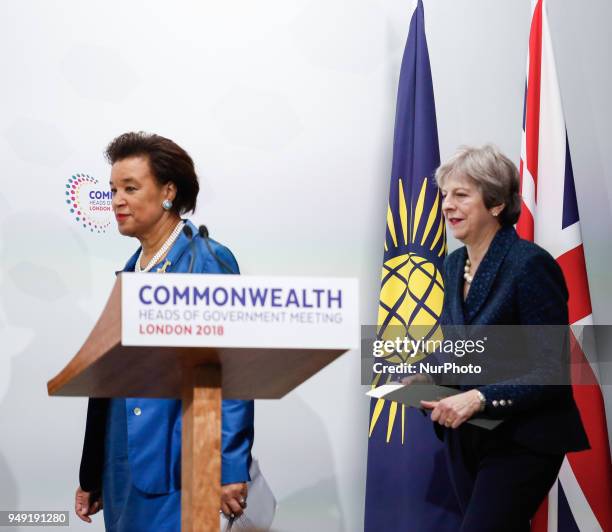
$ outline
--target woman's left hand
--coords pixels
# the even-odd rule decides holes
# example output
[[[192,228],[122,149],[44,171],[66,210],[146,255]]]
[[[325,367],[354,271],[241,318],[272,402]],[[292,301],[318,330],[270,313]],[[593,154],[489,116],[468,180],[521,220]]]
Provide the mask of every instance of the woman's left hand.
[[[478,393],[475,389],[448,397],[438,401],[421,401],[422,407],[431,411],[431,420],[440,424],[446,427],[455,429],[479,411],[481,407],[481,401]]]
[[[241,516],[246,506],[246,502],[248,491],[246,482],[221,485],[222,492],[221,497],[221,511],[229,518]]]

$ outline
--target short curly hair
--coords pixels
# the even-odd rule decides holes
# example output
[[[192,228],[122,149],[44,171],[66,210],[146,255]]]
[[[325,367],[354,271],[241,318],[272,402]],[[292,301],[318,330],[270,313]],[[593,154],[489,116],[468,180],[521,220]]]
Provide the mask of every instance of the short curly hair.
[[[516,224],[521,213],[520,176],[514,163],[495,146],[490,143],[480,147],[463,146],[448,160],[436,170],[435,177],[437,183],[440,188],[450,175],[458,173],[466,176],[474,181],[482,194],[484,204],[487,209],[503,204],[505,205],[499,216],[500,225],[509,226]]]
[[[179,215],[195,211],[199,188],[199,184],[193,161],[187,152],[170,139],[161,136],[140,131],[141,132],[128,132],[118,136],[110,142],[105,151],[105,156],[111,165],[126,158],[138,156],[143,156],[147,158],[153,175],[161,186],[171,181],[175,184],[177,191],[172,210]]]

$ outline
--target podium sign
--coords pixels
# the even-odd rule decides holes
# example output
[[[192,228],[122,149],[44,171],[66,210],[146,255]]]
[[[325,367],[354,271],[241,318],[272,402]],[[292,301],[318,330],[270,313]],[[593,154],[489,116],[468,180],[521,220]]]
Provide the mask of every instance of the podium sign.
[[[187,274],[123,273],[122,281],[122,345],[128,346],[209,347],[329,349],[353,349],[359,346],[358,294],[356,280],[343,278],[273,277]]]

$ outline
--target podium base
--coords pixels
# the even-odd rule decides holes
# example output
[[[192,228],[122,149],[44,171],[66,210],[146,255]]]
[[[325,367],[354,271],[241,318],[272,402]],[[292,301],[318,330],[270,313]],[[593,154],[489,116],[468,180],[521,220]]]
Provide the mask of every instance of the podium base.
[[[211,364],[184,369],[182,381],[182,481],[181,504],[181,531],[186,532],[217,532],[219,528],[219,514],[221,499],[221,421],[222,381],[221,366]]]

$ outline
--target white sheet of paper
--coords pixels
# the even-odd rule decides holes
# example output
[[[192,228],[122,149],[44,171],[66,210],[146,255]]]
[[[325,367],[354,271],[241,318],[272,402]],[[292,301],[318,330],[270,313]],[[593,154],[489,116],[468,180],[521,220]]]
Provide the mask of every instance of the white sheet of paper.
[[[276,510],[277,504],[274,496],[265,478],[261,472],[257,460],[253,459],[249,472],[251,480],[248,484],[247,507],[241,517],[234,519],[228,519],[224,514],[220,513],[220,530],[223,532],[236,532],[243,531],[256,532],[269,530],[272,524]]]
[[[390,393],[405,386],[406,385],[400,384],[385,384],[387,385],[382,385],[367,392],[366,395],[376,398],[381,398]]]

